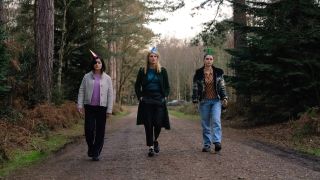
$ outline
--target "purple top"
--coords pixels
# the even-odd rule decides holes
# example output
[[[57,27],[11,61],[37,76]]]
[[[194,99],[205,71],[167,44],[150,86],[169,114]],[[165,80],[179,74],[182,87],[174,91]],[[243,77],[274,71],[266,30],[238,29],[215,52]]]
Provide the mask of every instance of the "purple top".
[[[91,104],[89,105],[96,106],[100,106],[100,83],[101,75],[99,74],[94,74],[94,83],[93,92],[91,100]]]

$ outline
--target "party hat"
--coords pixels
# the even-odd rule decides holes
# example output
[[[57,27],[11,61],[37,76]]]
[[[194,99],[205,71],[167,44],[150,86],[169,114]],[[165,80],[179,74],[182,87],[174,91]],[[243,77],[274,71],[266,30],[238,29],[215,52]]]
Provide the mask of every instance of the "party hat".
[[[150,51],[151,53],[158,54],[158,49],[155,47],[153,47]]]
[[[94,58],[97,59],[95,58],[99,58],[99,56],[91,50],[89,48],[89,50]]]
[[[207,55],[214,55],[213,49],[211,48],[206,48],[205,50],[204,48],[204,53]]]

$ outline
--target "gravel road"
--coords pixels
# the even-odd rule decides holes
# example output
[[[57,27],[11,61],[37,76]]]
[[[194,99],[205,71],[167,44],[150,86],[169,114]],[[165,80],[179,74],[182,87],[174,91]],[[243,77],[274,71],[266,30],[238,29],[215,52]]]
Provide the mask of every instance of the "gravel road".
[[[20,170],[10,175],[5,179],[60,180],[70,180],[137,179],[170,179],[174,180],[181,179],[263,179],[288,179],[292,180],[297,179],[320,179],[320,158],[303,156],[288,149],[283,149],[251,139],[229,128],[223,128],[223,134],[222,151],[218,154],[201,152],[202,144],[202,139],[200,122],[171,118],[171,130],[162,130],[159,140],[161,150],[159,154],[154,157],[148,157],[143,126],[135,126],[136,108],[130,108],[132,113],[125,117],[116,120],[108,121],[104,148],[101,155],[101,160],[97,162],[91,161],[86,155],[86,146],[84,138],[77,142],[69,145],[64,149],[51,156],[45,160],[31,167]]]

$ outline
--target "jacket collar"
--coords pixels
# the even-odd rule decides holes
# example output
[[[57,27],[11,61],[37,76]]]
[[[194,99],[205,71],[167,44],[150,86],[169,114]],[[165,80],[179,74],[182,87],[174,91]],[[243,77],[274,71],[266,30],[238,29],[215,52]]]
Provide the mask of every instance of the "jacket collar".
[[[91,78],[94,79],[94,75],[93,71],[90,71],[89,73]],[[101,79],[105,77],[106,73],[104,71],[101,76]]]
[[[203,66],[199,69],[202,71],[204,71],[204,66]],[[215,66],[212,65],[213,71],[215,70]]]

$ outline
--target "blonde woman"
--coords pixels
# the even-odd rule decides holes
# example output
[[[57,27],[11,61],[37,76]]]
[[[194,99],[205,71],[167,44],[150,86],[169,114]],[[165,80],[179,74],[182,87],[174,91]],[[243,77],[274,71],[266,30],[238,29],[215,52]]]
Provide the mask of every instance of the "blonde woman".
[[[167,72],[165,68],[160,66],[159,59],[159,54],[156,48],[152,48],[150,52],[148,52],[146,60],[146,66],[141,68],[139,70],[135,84],[135,90],[139,103],[137,119],[137,125],[144,125],[145,129],[146,139],[146,143],[149,148],[148,152],[148,156],[150,157],[154,156],[155,153],[159,153],[160,149],[158,138],[160,134],[162,126],[166,129],[170,129],[170,126],[168,112],[166,105],[166,99],[169,93],[170,89],[169,85]]]

